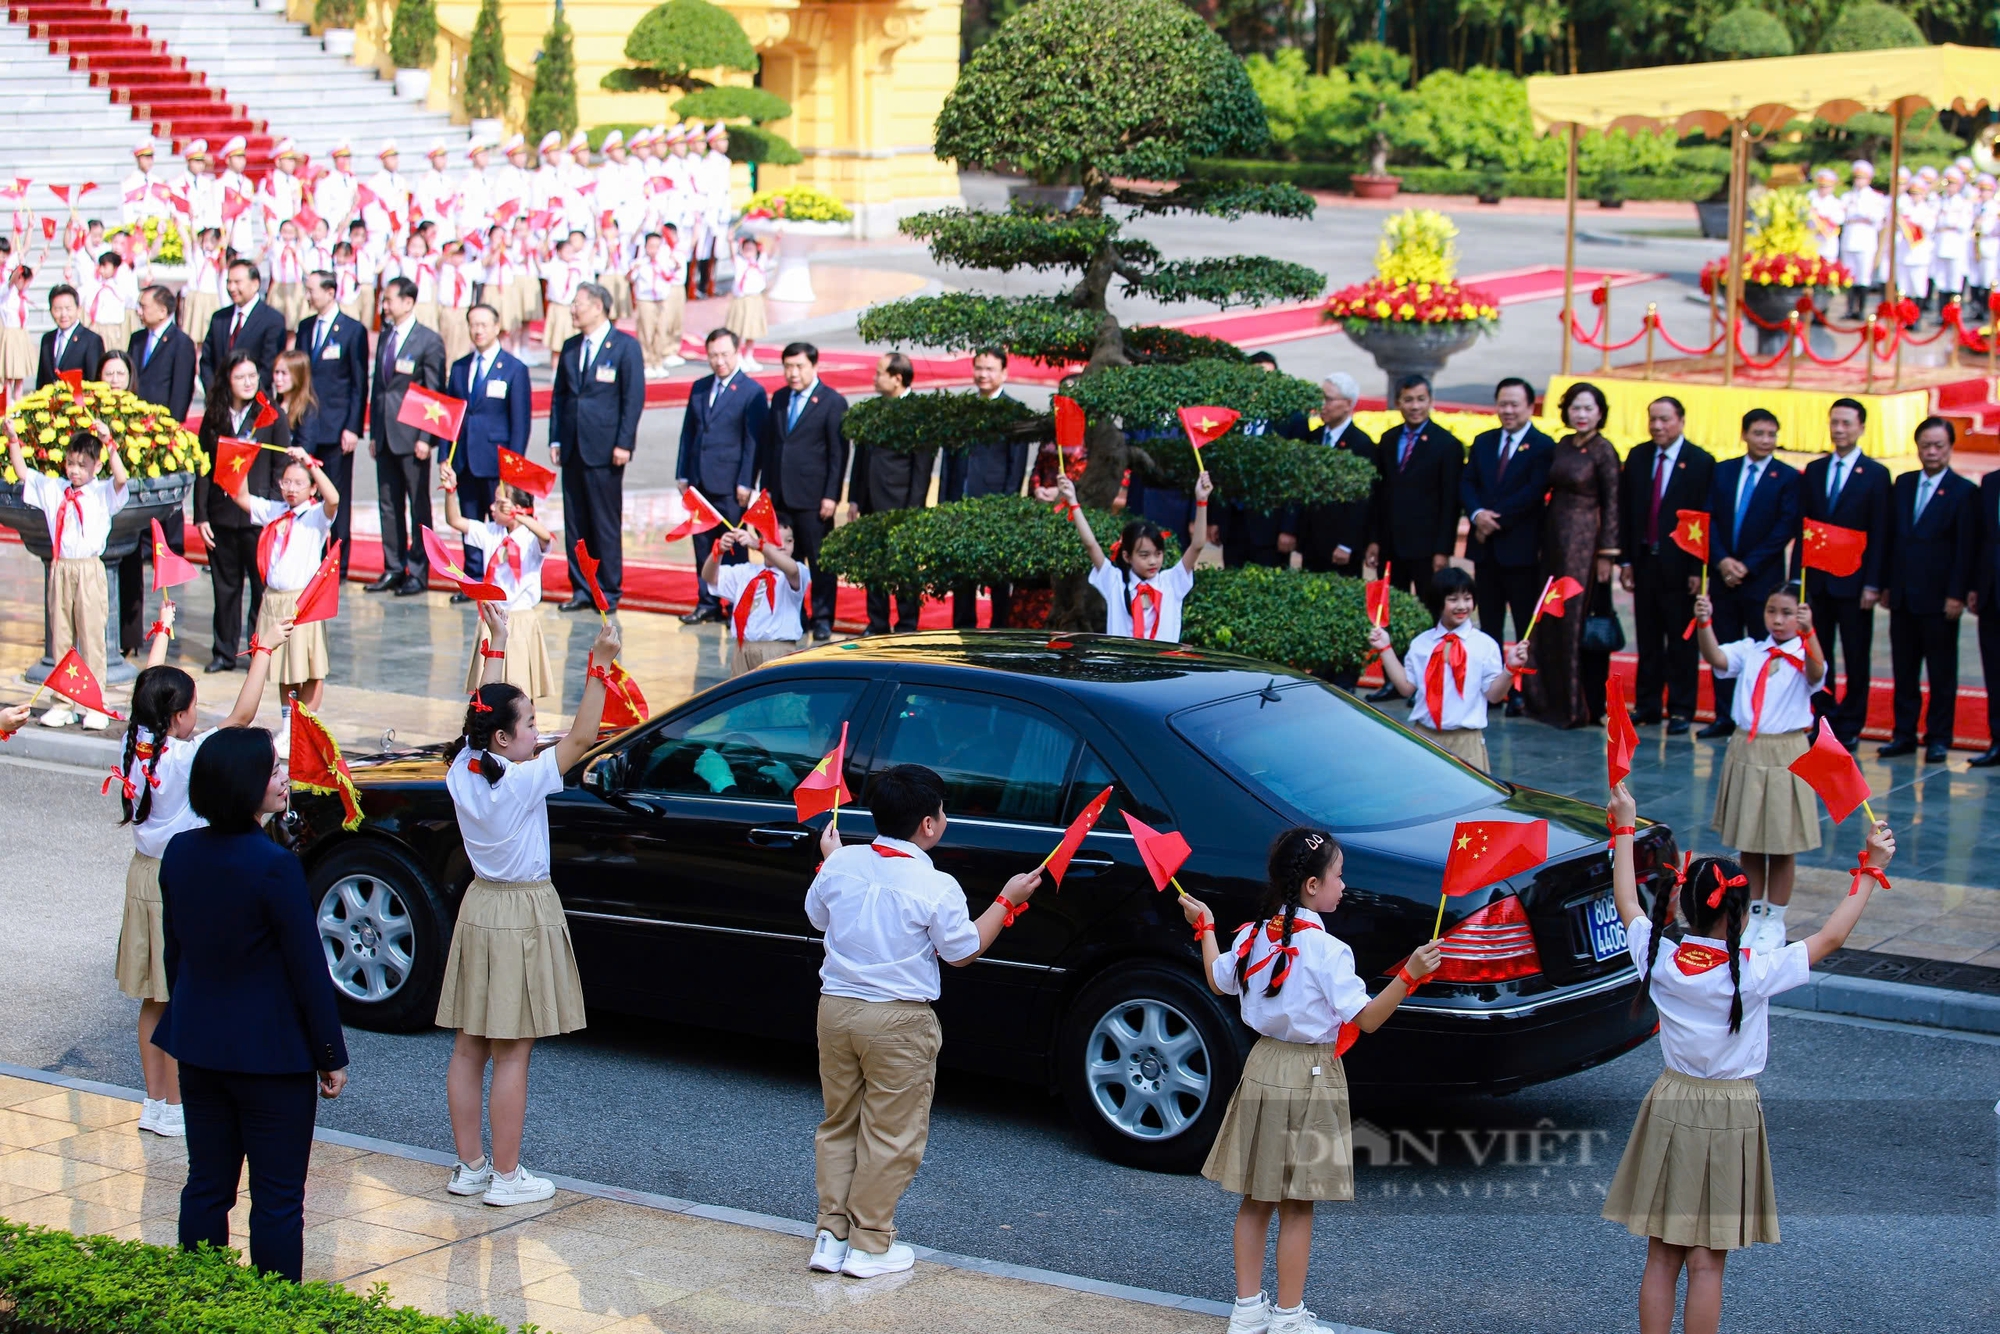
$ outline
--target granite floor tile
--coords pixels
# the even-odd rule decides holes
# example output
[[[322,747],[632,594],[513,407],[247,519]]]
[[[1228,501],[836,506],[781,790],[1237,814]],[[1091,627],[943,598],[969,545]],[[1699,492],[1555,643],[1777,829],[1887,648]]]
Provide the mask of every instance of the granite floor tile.
[[[89,1162],[71,1159],[33,1149],[17,1149],[0,1153],[0,1181],[45,1192],[56,1192],[110,1175],[113,1169]]]
[[[17,1109],[0,1109],[0,1147],[20,1149],[38,1148],[76,1135],[77,1127],[67,1122],[25,1113]]]
[[[143,1215],[135,1210],[90,1203],[63,1193],[47,1193],[8,1207],[5,1215],[13,1222],[64,1230],[79,1235],[98,1235],[138,1223]]]
[[[186,1155],[184,1141],[151,1135],[127,1125],[73,1135],[50,1148],[66,1158],[124,1171],[135,1171],[161,1177],[178,1183],[186,1178]]]
[[[93,1130],[136,1123],[141,1111],[140,1105],[126,1100],[71,1090],[61,1090],[41,1098],[12,1104],[11,1111],[58,1120],[75,1127]]]
[[[484,1205],[477,1197],[452,1197],[441,1192],[438,1197],[406,1196],[354,1215],[357,1221],[378,1223],[450,1242],[522,1225],[527,1220],[563,1207],[562,1193],[545,1202],[503,1208]]]

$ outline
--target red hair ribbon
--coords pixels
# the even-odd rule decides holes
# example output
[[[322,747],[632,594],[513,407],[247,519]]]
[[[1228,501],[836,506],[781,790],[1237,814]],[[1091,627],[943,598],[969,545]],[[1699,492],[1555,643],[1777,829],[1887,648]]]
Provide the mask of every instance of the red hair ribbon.
[[[1720,906],[1726,890],[1734,887],[1747,886],[1747,876],[1740,874],[1736,876],[1725,878],[1718,863],[1712,864],[1716,883],[1714,888],[1706,898],[1706,906],[1713,911]]]
[[[113,768],[100,786],[100,795],[107,795],[114,781],[121,785],[123,796],[127,801],[134,800],[138,794],[138,789],[121,769]]]
[[[1004,915],[1001,928],[1011,927],[1017,918],[1029,910],[1030,904],[1025,901],[1019,904],[1015,905],[1003,895],[996,896],[995,902],[1003,907]]]
[[[1892,888],[1891,884],[1883,870],[1869,865],[1867,848],[1863,848],[1858,859],[1859,864],[1850,870],[1852,879],[1848,896],[1858,893],[1863,877],[1873,879],[1882,889],[1887,890]]]
[[[1122,538],[1115,539],[1106,552],[1107,558],[1115,563],[1119,558],[1122,548]]]
[[[163,634],[170,638],[174,636],[172,629],[162,621],[156,620],[151,625],[143,638],[150,640]]]
[[[492,712],[492,707],[484,702],[477,690],[470,694],[470,707],[473,712],[485,713]]]

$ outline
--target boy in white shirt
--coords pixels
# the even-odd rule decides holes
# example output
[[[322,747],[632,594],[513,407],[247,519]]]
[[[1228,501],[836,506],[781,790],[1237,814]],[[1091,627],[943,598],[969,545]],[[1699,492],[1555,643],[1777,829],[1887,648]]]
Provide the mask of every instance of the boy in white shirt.
[[[1431,595],[1439,600],[1439,624],[1414,638],[1403,660],[1398,658],[1385,627],[1372,627],[1368,644],[1380,653],[1385,678],[1403,696],[1412,698],[1409,726],[1413,731],[1482,772],[1490,770],[1483,732],[1488,723],[1487,705],[1505,702],[1511,683],[1511,672],[1526,665],[1526,647],[1517,643],[1504,658],[1498,642],[1470,623],[1477,607],[1472,576],[1459,567],[1449,566],[1431,576]]]
[[[65,482],[28,467],[11,418],[6,423],[8,460],[23,488],[23,499],[46,514],[53,552],[48,592],[50,651],[58,663],[73,646],[100,685],[106,680],[106,624],[108,613],[108,586],[102,559],[113,515],[128,503],[127,474],[118,450],[109,449],[110,479],[95,477],[110,432],[100,424],[97,436],[80,430],[68,440],[64,454]],[[46,726],[61,727],[76,719],[69,701],[60,699],[39,720]],[[110,725],[108,716],[94,710],[82,711],[86,730],[104,730]]]
[[[733,604],[731,619],[737,643],[730,675],[738,676],[796,651],[803,632],[804,597],[811,578],[807,563],[792,559],[793,531],[780,522],[778,544],[768,543],[757,529],[745,524],[725,533],[712,546],[699,574],[704,586],[721,601]],[[721,565],[722,559],[736,546],[760,553],[765,564],[744,563]]]
[[[819,841],[824,860],[805,898],[806,917],[825,937],[817,1036],[825,1117],[814,1134],[819,1212],[810,1269],[862,1278],[909,1270],[915,1259],[912,1248],[895,1240],[894,1209],[923,1159],[941,1030],[930,1005],[940,994],[939,958],[960,968],[987,951],[1022,911],[1042,880],[1040,867],[1010,878],[993,904],[973,921],[958,881],[933,867],[929,854],[946,832],[945,785],[935,772],[918,765],[897,765],[876,776],[867,795],[878,837],[869,845],[843,846],[830,820]]]

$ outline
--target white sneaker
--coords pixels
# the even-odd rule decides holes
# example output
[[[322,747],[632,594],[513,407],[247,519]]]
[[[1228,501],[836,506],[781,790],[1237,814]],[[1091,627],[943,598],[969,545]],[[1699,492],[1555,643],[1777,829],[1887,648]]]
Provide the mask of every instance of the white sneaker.
[[[1233,1305],[1227,1334],[1266,1334],[1271,1322],[1271,1309],[1267,1294],[1261,1291],[1253,1298],[1248,1299],[1238,1298]]]
[[[456,1163],[447,1187],[449,1193],[459,1196],[484,1195],[491,1186],[495,1175],[489,1158],[482,1158],[480,1167],[475,1169],[462,1162]]]
[[[509,1206],[543,1201],[552,1197],[556,1190],[552,1181],[534,1176],[522,1166],[518,1165],[511,1179],[495,1172],[482,1198],[484,1203],[495,1206]]]
[[[869,1278],[911,1270],[915,1262],[914,1250],[904,1243],[893,1242],[886,1252],[876,1254],[850,1246],[839,1271],[849,1277]]]
[[[155,1131],[160,1108],[164,1105],[161,1101],[143,1097],[141,1112],[137,1122],[137,1129],[144,1131]]]
[[[38,720],[41,725],[54,728],[66,726],[76,720],[76,714],[66,702],[59,702],[47,710]]]
[[[686,359],[676,354],[671,354],[665,358],[661,364],[665,368],[671,369],[682,366],[686,364]]]
[[[92,731],[102,731],[108,729],[111,721],[108,715],[94,710],[84,710],[82,728]]]
[[[142,1127],[157,1135],[167,1138],[185,1138],[184,1110],[182,1104],[160,1102],[157,1107],[152,1123],[145,1124],[142,1116]]]
[[[1760,941],[1753,949],[1769,953],[1782,950],[1788,942],[1788,932],[1784,919],[1767,911]]]
[[[1289,1310],[1273,1307],[1268,1328],[1269,1334],[1312,1334],[1323,1329],[1314,1314],[1302,1304]]]
[[[809,1266],[812,1270],[827,1273],[839,1273],[850,1252],[849,1243],[834,1237],[830,1231],[822,1228],[817,1234]]]

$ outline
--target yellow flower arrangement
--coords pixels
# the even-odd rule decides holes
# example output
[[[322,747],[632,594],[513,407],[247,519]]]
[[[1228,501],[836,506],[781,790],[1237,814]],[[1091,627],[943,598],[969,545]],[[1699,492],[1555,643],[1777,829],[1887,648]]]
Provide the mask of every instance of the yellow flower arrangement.
[[[101,383],[85,381],[77,393],[62,381],[24,396],[9,408],[9,418],[23,443],[25,459],[31,467],[50,476],[62,477],[64,449],[75,432],[92,429],[95,422],[104,421],[132,474],[153,479],[184,471],[205,475],[211,467],[195,436],[162,407],[145,402],[129,391],[112,390]],[[21,481],[10,464],[0,473],[9,485]]]

